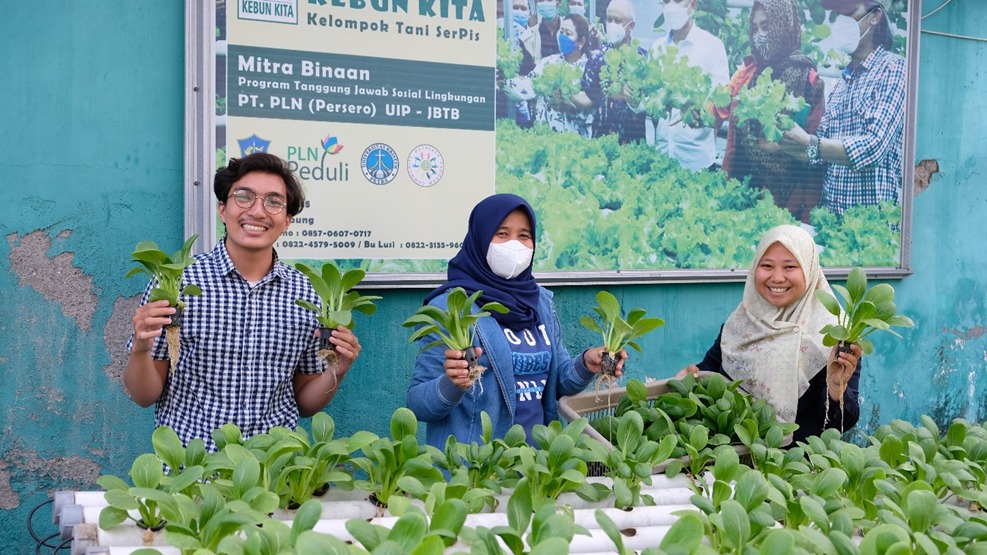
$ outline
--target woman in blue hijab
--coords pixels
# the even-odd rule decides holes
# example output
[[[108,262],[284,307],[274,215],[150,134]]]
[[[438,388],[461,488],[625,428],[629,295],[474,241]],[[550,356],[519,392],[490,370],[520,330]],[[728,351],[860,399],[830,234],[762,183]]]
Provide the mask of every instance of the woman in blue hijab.
[[[462,443],[481,442],[481,411],[491,417],[494,437],[503,437],[512,425],[519,424],[524,428],[530,443],[533,426],[557,420],[558,398],[582,391],[601,370],[601,347],[586,350],[579,356],[571,357],[564,346],[551,292],[538,285],[530,272],[536,237],[536,220],[531,206],[521,197],[511,194],[496,194],[481,201],[472,211],[462,249],[448,264],[448,281],[427,296],[424,302],[446,310],[449,291],[460,286],[469,294],[482,290],[477,306],[496,301],[508,308],[508,313],[479,319],[474,346],[479,347],[479,363],[487,368],[480,385],[470,382],[464,352],[434,348],[419,353],[407,397],[407,405],[426,426],[426,441],[442,450],[450,434]],[[420,339],[425,346],[438,338],[434,334]],[[622,353],[617,376],[626,355]]]

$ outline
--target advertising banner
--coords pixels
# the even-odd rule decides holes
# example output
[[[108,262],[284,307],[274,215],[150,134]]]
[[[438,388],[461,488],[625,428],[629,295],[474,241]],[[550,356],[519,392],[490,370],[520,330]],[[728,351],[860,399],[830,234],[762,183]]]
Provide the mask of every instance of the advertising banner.
[[[220,0],[216,5],[216,164],[262,150],[283,157],[303,182],[307,203],[276,246],[280,258],[360,266],[380,280],[441,281],[447,260],[459,251],[471,207],[493,192],[514,192],[530,201],[538,219],[535,272],[550,282],[740,279],[764,230],[779,224],[801,225],[812,233],[830,272],[859,265],[885,276],[907,275],[914,137],[916,4],[897,0],[667,0],[243,0]]]

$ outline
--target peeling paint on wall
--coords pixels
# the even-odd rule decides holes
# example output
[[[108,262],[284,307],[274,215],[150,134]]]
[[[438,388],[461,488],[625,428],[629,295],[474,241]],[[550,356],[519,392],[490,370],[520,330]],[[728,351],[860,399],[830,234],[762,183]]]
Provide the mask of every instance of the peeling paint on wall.
[[[103,338],[106,351],[110,354],[110,363],[103,367],[104,374],[112,381],[123,385],[123,373],[129,358],[129,352],[126,348],[126,343],[133,330],[132,320],[140,302],[141,294],[130,297],[118,298],[114,303],[113,310],[104,328]]]
[[[914,178],[914,194],[917,196],[928,188],[931,183],[932,176],[939,172],[939,165],[937,160],[931,159],[921,160],[915,167]]]
[[[19,508],[19,499],[16,493],[11,486],[10,479],[10,475],[7,469],[7,464],[0,460],[0,510],[9,510]]]
[[[101,472],[101,466],[93,460],[77,456],[42,458],[34,451],[15,448],[3,453],[3,460],[0,464],[0,509],[14,509],[20,506],[20,497],[11,484],[20,473],[30,477],[32,481],[43,477],[57,482],[64,487],[93,487]]]
[[[45,299],[59,303],[65,316],[76,320],[80,329],[86,331],[92,328],[92,323],[98,300],[93,291],[92,277],[84,274],[72,264],[76,253],[66,251],[50,259],[46,254],[51,245],[51,238],[43,231],[35,231],[18,237],[17,233],[12,233],[7,236],[10,252],[11,267],[19,279],[21,286],[30,286],[44,296]],[[57,237],[62,240],[67,237],[70,231],[63,231]]]

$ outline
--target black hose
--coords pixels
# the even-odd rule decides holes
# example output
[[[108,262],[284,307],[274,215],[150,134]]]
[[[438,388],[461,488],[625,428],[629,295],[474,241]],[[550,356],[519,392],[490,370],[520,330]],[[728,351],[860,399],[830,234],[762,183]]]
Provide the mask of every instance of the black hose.
[[[33,528],[33,518],[35,513],[42,507],[48,504],[53,503],[53,498],[49,498],[32,509],[29,513],[27,519],[27,526],[29,533],[36,542],[41,543],[51,538],[51,536],[42,540],[35,532]]]

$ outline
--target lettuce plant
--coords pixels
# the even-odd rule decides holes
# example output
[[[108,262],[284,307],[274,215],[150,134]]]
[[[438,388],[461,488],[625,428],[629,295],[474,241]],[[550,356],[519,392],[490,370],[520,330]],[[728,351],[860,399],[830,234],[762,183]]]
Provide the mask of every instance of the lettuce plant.
[[[165,335],[168,346],[171,372],[175,370],[179,356],[180,345],[179,340],[180,320],[185,304],[180,297],[184,295],[197,296],[202,294],[201,288],[193,283],[182,287],[182,278],[185,269],[197,262],[191,255],[191,248],[198,237],[196,233],[187,239],[180,250],[169,256],[153,242],[145,241],[137,244],[132,255],[132,260],[140,265],[128,271],[125,277],[129,277],[143,273],[149,275],[154,283],[149,295],[148,302],[167,300],[170,306],[176,309],[171,324],[165,327]]]
[[[480,307],[476,312],[472,312],[473,307],[483,290],[478,290],[468,297],[464,288],[457,287],[450,290],[447,300],[447,310],[431,305],[422,306],[413,315],[403,322],[403,327],[417,327],[410,337],[408,342],[413,342],[433,334],[439,337],[422,347],[422,351],[443,345],[450,349],[463,352],[466,359],[469,363],[469,380],[471,385],[481,378],[485,367],[478,363],[478,356],[473,345],[476,334],[476,323],[480,318],[489,316],[491,311],[505,315],[509,310],[498,302],[489,302]]]
[[[739,126],[751,125],[753,129],[760,129],[760,135],[770,142],[779,142],[785,131],[792,129],[794,123],[793,116],[807,110],[808,106],[802,98],[788,93],[785,84],[772,78],[772,68],[765,69],[757,79],[754,87],[744,87],[738,92],[733,113]]]

